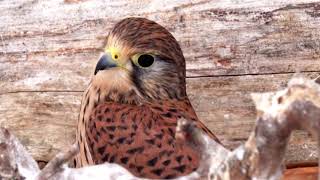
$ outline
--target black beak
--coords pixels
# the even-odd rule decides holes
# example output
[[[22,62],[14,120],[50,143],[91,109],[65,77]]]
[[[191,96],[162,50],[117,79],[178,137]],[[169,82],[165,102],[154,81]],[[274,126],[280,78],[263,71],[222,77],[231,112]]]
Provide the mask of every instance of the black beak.
[[[101,56],[96,66],[94,74],[95,75],[99,72],[97,71],[108,69],[113,67],[117,67],[117,63],[116,62],[112,60],[111,56],[108,54],[103,54],[105,55]]]

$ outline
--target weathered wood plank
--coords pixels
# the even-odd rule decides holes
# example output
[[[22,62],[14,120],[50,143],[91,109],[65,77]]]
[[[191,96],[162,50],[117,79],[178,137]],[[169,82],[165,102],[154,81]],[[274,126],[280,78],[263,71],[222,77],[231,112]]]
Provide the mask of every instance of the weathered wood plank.
[[[176,1],[150,1],[144,0],[130,3],[126,0],[114,1],[93,0],[70,3],[53,0],[44,1],[28,0],[0,1],[0,87],[0,93],[21,90],[54,90],[58,89],[69,90],[82,90],[103,45],[109,29],[121,18],[129,16],[142,16],[155,20],[169,29],[180,42],[187,59],[187,73],[189,77],[249,74],[263,74],[282,73],[298,71],[311,72],[320,70],[320,2],[309,0],[274,0],[252,1],[245,0],[235,1],[216,1],[198,0],[193,2],[188,0]]]
[[[75,131],[75,124],[78,112],[81,96],[81,92],[20,92],[0,95],[0,125],[5,126],[14,131],[28,149],[37,160],[47,161],[57,152],[73,142]],[[255,109],[250,97],[250,92],[264,92],[278,89],[285,86],[287,81],[293,74],[279,74],[277,75],[241,76],[190,78],[188,81],[188,93],[192,103],[200,119],[213,130],[228,148],[233,148],[238,144],[244,141],[249,135],[253,128],[255,117]],[[299,132],[295,134],[290,145],[287,160],[289,163],[316,162],[316,143],[307,134]],[[314,77],[320,74],[319,73],[312,73],[307,76]]]
[[[9,128],[11,130],[18,136],[20,141],[26,146],[28,151],[33,155],[35,159],[43,161],[48,161],[59,151],[74,142],[76,118],[77,118],[80,105],[81,92],[23,92],[19,93],[12,93],[0,95],[0,126]]]

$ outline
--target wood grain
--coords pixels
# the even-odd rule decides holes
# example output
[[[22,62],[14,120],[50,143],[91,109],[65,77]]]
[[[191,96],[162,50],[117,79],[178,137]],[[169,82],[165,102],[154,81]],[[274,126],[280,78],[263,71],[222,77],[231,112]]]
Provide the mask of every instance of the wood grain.
[[[109,0],[63,1],[49,0],[45,1],[31,0],[0,0],[0,125],[8,127],[14,131],[37,160],[47,161],[56,153],[74,141],[75,123],[77,116],[82,92],[89,80],[109,29],[120,19],[130,16],[142,16],[156,21],[170,30],[181,44],[187,61],[188,93],[199,117],[226,143],[229,148],[233,148],[246,139],[253,128],[255,113],[249,94],[253,92],[264,92],[284,87],[293,72],[299,71],[311,77],[319,76],[320,68],[320,2],[313,0],[264,0],[260,1],[240,0],[213,1],[203,0],[175,0],[169,1],[153,0],[125,0],[113,1]],[[288,150],[287,162],[292,163],[312,163],[316,161],[316,143],[306,134],[297,132],[292,139],[292,143]]]
[[[75,125],[78,112],[80,105],[80,98],[82,93],[72,92],[22,92],[18,93],[13,93],[0,95],[1,102],[0,105],[0,123],[2,127],[6,127],[14,132],[14,133],[24,145],[26,145],[28,151],[33,155],[36,160],[45,161],[49,160],[58,152],[62,149],[66,148],[74,142],[75,134]]]
[[[317,180],[318,178],[318,167],[306,167],[304,168],[298,168],[290,169],[285,171],[284,176],[282,179],[283,180],[302,180],[300,179],[309,180]]]

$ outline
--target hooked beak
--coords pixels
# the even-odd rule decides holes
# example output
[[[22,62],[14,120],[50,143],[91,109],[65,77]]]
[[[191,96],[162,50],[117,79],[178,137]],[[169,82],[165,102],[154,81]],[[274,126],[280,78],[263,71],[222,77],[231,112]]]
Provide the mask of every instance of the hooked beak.
[[[98,72],[98,71],[107,69],[115,67],[118,67],[118,65],[112,58],[110,54],[111,53],[107,53],[103,55],[102,55],[99,60],[96,66],[94,74],[95,76]]]

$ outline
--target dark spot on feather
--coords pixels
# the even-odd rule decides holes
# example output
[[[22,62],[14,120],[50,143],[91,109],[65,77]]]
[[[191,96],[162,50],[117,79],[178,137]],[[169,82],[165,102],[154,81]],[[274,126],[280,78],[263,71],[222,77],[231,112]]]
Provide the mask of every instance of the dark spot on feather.
[[[116,155],[112,155],[114,156],[111,156],[109,162],[111,163],[115,162],[116,158]]]
[[[105,146],[101,147],[97,149],[100,154],[101,154],[102,156],[105,151]]]
[[[126,164],[127,164],[127,163],[129,159],[128,157],[124,157],[120,159],[121,163]]]
[[[97,143],[99,141],[98,136],[93,136],[93,138]]]
[[[134,90],[131,90],[129,93],[130,98],[131,97],[135,95],[136,94]]]
[[[98,102],[96,100],[94,103],[94,107],[95,109],[98,105]]]
[[[137,167],[133,164],[129,164],[129,168],[132,169],[136,168]]]
[[[187,157],[189,161],[192,161],[192,157],[191,157],[188,155]]]
[[[101,136],[100,132],[96,132],[96,137],[98,138],[102,137]]]
[[[99,88],[96,93],[97,95],[98,93],[98,103],[100,100],[100,92],[101,92],[100,88]]]
[[[125,142],[126,137],[120,137],[122,138],[118,138],[117,142],[121,144],[123,144],[124,140]]]
[[[124,122],[125,122],[125,121],[127,117],[127,113],[123,113],[121,116],[121,121]]]
[[[164,165],[167,166],[170,164],[171,160],[167,160],[161,163]]]
[[[133,124],[132,127],[134,130],[135,132],[137,130],[138,126],[135,124]]]
[[[135,113],[132,118],[132,120],[135,124],[137,118],[137,114]]]
[[[174,141],[174,139],[169,139],[168,142],[169,145],[172,145]]]
[[[156,157],[152,159],[147,162],[148,166],[153,166],[157,163],[158,159],[158,157]]]
[[[160,139],[164,138],[163,137],[163,134],[156,134],[155,136]]]
[[[170,132],[171,137],[175,137],[174,129],[173,131],[172,128],[168,128],[169,134]]]
[[[154,106],[153,108],[159,111],[162,111],[163,109],[157,106]]]
[[[178,166],[171,169],[173,169],[179,172],[183,173],[185,170],[186,166],[184,165],[180,165],[182,166]]]
[[[176,177],[178,175],[172,174],[165,176],[164,179],[172,179]]]
[[[132,154],[137,153],[135,152],[142,153],[144,151],[144,147],[136,147],[138,148],[134,148],[127,150],[127,153]]]
[[[148,143],[154,145],[155,144],[155,140],[153,139],[146,139],[148,140],[144,140]]]
[[[91,140],[90,147],[92,147],[96,148],[96,144],[92,141]]]
[[[198,168],[193,168],[192,171],[196,171],[197,169]]]
[[[171,150],[170,152],[169,150],[168,154],[167,152],[168,156],[170,156],[175,152]]]
[[[134,133],[130,133],[130,137],[132,138],[137,134],[133,132]]]
[[[108,101],[112,101],[112,100],[109,95],[110,95],[110,94],[106,96],[105,97],[105,101],[110,102]]]
[[[106,128],[108,129],[106,130],[115,131],[116,127],[114,126],[107,126]]]
[[[107,162],[109,157],[109,154],[107,152],[102,158],[103,163],[104,162]]]
[[[158,176],[160,176],[162,173],[164,169],[155,169],[151,171],[153,173],[157,175]]]
[[[147,124],[148,129],[151,129],[152,127],[152,122],[150,120]]]
[[[170,108],[169,111],[175,113],[177,112],[177,110],[172,108]]]
[[[123,94],[119,94],[118,97],[118,102],[123,103],[125,102],[125,96]]]
[[[105,128],[100,128],[100,129],[104,135],[105,134],[107,133],[107,132]]]
[[[129,144],[129,145],[133,143],[134,140],[132,138],[131,140],[127,140],[127,144]]]
[[[139,173],[145,168],[143,166],[137,166],[137,170]]]
[[[102,121],[103,120],[103,116],[102,115],[98,115],[98,117],[97,117],[99,121]]]
[[[168,118],[171,118],[172,116],[172,115],[169,111],[168,113],[162,114],[164,116]]]
[[[176,157],[176,161],[179,163],[181,163],[182,159],[183,159],[183,155],[178,156]]]
[[[127,127],[125,126],[119,126],[117,127],[121,130],[127,130]]]

